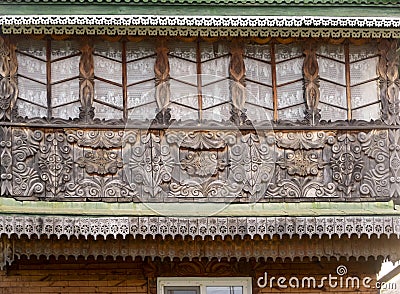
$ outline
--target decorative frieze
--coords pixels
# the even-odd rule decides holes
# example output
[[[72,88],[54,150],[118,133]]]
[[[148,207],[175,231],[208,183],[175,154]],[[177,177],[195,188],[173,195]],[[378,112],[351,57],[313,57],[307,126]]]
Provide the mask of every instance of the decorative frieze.
[[[398,248],[400,242],[397,238],[369,240],[365,238],[346,237],[333,240],[327,238],[317,239],[300,238],[296,237],[289,240],[266,239],[248,240],[241,239],[217,240],[183,240],[163,239],[158,237],[154,238],[137,239],[129,238],[125,239],[119,238],[111,240],[82,240],[72,239],[67,242],[53,238],[49,240],[43,239],[38,240],[25,238],[14,240],[11,249],[14,256],[18,257],[22,255],[33,256],[44,256],[48,258],[52,256],[70,256],[87,258],[91,256],[96,259],[100,257],[110,257],[114,259],[118,257],[140,257],[161,260],[168,257],[168,260],[199,259],[207,258],[207,260],[228,258],[243,259],[248,260],[252,258],[256,260],[269,258],[276,260],[315,258],[319,260],[323,258],[332,258],[349,260],[350,256],[357,259],[363,258],[384,259],[388,258],[393,261],[397,261],[400,257],[399,252],[393,248]],[[191,269],[182,265],[180,273],[193,274],[193,265]],[[340,251],[336,250],[340,245]]]
[[[237,200],[241,202],[268,201],[323,199],[362,199],[386,201],[397,195],[399,187],[399,155],[398,149],[400,132],[395,129],[362,131],[249,131],[243,134],[238,130],[223,131],[219,130],[204,131],[200,130],[114,130],[38,129],[11,127],[1,127],[2,140],[0,146],[2,195],[20,200],[39,199],[43,200],[78,201],[94,200],[107,201],[178,202],[182,201],[229,202]]]
[[[50,216],[5,215],[0,215],[0,232],[9,237],[14,236],[21,238],[24,234],[29,238],[44,236],[50,237],[55,236],[60,239],[64,236],[68,238],[93,237],[94,239],[121,236],[125,238],[143,236],[160,236],[164,239],[168,238],[187,237],[203,239],[207,237],[224,239],[238,237],[243,238],[256,238],[277,237],[281,238],[298,236],[299,237],[326,236],[330,238],[356,235],[360,237],[364,235],[371,239],[373,235],[379,238],[388,237],[394,235],[400,238],[400,219],[396,216],[384,216],[374,217],[370,216],[292,217],[171,217],[82,217]]]

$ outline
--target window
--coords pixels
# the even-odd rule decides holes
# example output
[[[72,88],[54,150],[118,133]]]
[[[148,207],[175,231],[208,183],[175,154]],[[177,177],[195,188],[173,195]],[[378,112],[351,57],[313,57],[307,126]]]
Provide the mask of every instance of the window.
[[[56,37],[45,36],[41,39],[15,37],[19,92],[17,102],[18,113],[20,117],[54,119],[81,119],[88,113],[90,119],[125,123],[129,121],[148,122],[154,120],[161,109],[170,111],[166,117],[177,120],[226,121],[232,118],[234,101],[237,96],[243,111],[252,122],[281,121],[297,122],[306,120],[312,106],[313,123],[315,118],[327,121],[376,120],[381,117],[381,104],[380,81],[385,78],[378,70],[379,65],[387,63],[378,48],[380,40],[353,40],[239,39],[229,40],[221,38],[180,38],[83,37]],[[318,102],[312,104],[309,99],[310,90]],[[86,94],[89,102],[83,101]]]
[[[244,277],[242,278],[229,277],[213,278],[174,278],[176,277],[164,278],[159,277],[157,283],[157,290],[158,294],[252,294],[252,285],[251,278]]]

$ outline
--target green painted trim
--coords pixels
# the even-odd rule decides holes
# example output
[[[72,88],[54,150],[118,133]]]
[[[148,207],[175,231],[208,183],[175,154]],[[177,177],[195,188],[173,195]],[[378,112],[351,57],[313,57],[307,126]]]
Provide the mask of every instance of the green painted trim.
[[[56,3],[52,4],[38,3],[34,5],[30,4],[16,3],[8,3],[0,2],[0,15],[5,15],[9,16],[18,15],[119,15],[156,15],[191,16],[238,16],[242,15],[251,16],[316,16],[339,17],[393,17],[400,16],[400,9],[400,4],[395,7],[386,6],[382,7],[360,6],[353,7],[339,6],[334,7],[328,5],[311,7],[272,6],[246,6],[245,11],[241,5],[230,6],[222,5],[218,6],[212,5],[181,5],[177,6],[173,5],[162,5],[156,4],[142,5],[122,4],[96,5],[89,3],[83,3],[79,5],[71,3],[66,4]]]
[[[355,216],[360,215],[364,216],[393,215],[400,215],[400,210],[396,210],[393,201],[385,202],[317,202],[283,203],[266,203],[242,204],[234,203],[230,204],[222,203],[152,203],[148,204],[138,203],[115,203],[93,202],[56,202],[26,201],[22,202],[9,198],[0,198],[0,214],[56,215],[97,216],[179,216],[203,217],[201,216],[248,216],[329,216]]]

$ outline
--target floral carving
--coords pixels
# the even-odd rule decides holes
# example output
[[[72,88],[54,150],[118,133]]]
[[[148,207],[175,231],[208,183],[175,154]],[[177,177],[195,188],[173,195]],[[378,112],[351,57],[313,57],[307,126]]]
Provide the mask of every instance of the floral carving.
[[[86,130],[66,130],[65,132],[67,136],[67,141],[71,143],[75,143],[76,142],[78,146],[86,147],[99,148],[112,148],[124,146],[126,142],[135,143],[137,134],[135,131],[120,131]]]
[[[361,151],[361,145],[357,140],[356,135],[349,133],[338,135],[336,143],[332,147],[332,154],[331,165],[333,173],[333,179],[337,184],[338,190],[343,192],[345,196],[350,196],[351,193],[355,191],[358,184],[362,178],[362,170],[364,161],[362,160]]]
[[[300,131],[298,132],[276,132],[275,137],[276,142],[278,146],[283,148],[298,149],[304,149],[308,150],[311,149],[324,148],[326,143],[332,144],[334,140],[335,136],[335,131]]]
[[[127,183],[120,180],[109,177],[96,177],[92,178],[84,178],[79,180],[77,184],[71,183],[66,184],[66,198],[74,197],[78,197],[86,199],[91,199],[95,198],[100,200],[104,198],[131,198],[136,195],[137,195],[137,191]]]
[[[209,131],[210,132],[202,131],[168,131],[166,134],[168,144],[175,144],[181,147],[204,150],[202,149],[217,149],[225,147],[226,144],[233,145],[236,141],[236,136],[239,135],[235,132]]]
[[[126,172],[128,176],[128,181],[140,186],[143,190],[143,197],[149,196],[153,198],[161,195],[163,191],[162,184],[171,180],[171,172],[175,165],[174,159],[171,156],[169,146],[162,142],[159,135],[152,133],[145,133],[140,135],[140,140],[135,143],[132,147],[132,153],[129,158],[129,162],[127,165]]]
[[[101,149],[97,150],[90,151],[85,153],[84,157],[81,157],[77,159],[78,166],[84,168],[88,174],[96,173],[101,175],[108,174],[116,174],[119,168],[123,166],[121,157],[117,153],[113,151],[107,151]]]
[[[44,135],[42,131],[33,131],[29,129],[14,129],[12,133],[13,142],[12,145],[13,167],[13,195],[26,197],[31,196],[36,193],[41,193],[44,189],[44,185],[41,181],[38,171],[34,168],[34,157],[38,152],[40,143]]]
[[[201,152],[194,151],[190,151],[186,156],[181,162],[182,169],[186,170],[189,175],[208,176],[215,175],[218,170],[223,170],[226,165],[222,161],[218,159],[217,153],[215,152],[199,151]]]
[[[257,135],[250,133],[242,137],[240,143],[233,146],[230,150],[230,157],[229,162],[231,169],[229,179],[233,182],[238,184],[243,187],[243,191],[247,192],[252,196],[262,196],[266,189],[266,185],[268,184],[272,177],[275,166],[275,155],[272,146],[266,142],[262,141]]]
[[[288,198],[311,197],[336,197],[336,188],[335,184],[331,183],[326,184],[314,181],[309,178],[302,179],[294,178],[292,179],[285,179],[280,181],[275,184],[269,184],[267,192],[267,196],[274,198],[279,197]]]
[[[54,196],[61,192],[65,192],[65,184],[71,180],[71,172],[73,163],[72,158],[70,153],[71,147],[70,145],[66,144],[65,135],[59,132],[55,132],[46,134],[45,139],[40,149],[41,151],[38,162],[39,167],[41,171],[41,178],[46,184],[46,190],[53,193]]]
[[[288,149],[285,153],[285,159],[277,162],[281,168],[286,169],[289,175],[294,175],[296,174],[302,176],[314,175],[314,176],[318,174],[319,170],[323,168],[325,163],[321,158],[321,152],[314,150],[309,151],[305,151],[301,149],[293,151]]]
[[[11,119],[11,113],[16,101],[18,96],[17,77],[17,61],[15,51],[15,45],[10,45],[4,38],[0,36],[0,120],[6,119],[9,120]]]

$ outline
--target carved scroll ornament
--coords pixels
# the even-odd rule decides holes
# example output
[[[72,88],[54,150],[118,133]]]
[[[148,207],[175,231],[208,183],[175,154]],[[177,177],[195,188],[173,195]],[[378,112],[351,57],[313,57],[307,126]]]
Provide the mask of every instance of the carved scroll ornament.
[[[18,96],[17,77],[17,60],[15,50],[15,45],[9,44],[4,37],[0,37],[0,120],[11,120],[11,115],[15,105]]]

